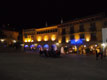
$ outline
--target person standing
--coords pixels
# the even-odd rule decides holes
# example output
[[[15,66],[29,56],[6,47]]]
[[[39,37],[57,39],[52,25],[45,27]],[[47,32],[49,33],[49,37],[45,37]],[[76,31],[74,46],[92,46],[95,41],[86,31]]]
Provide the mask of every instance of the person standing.
[[[103,51],[100,47],[99,51],[100,49],[100,53],[99,53],[101,57],[102,60],[103,58]]]
[[[39,52],[41,57],[43,54],[43,48],[41,47],[39,49],[40,51]]]
[[[96,55],[96,60],[98,60],[99,54],[99,49],[95,49]]]

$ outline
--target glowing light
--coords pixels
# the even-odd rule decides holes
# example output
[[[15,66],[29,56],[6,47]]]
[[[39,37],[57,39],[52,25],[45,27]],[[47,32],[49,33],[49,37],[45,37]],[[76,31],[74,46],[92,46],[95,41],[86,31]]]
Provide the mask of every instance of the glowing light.
[[[37,39],[38,42],[39,40],[39,43],[42,39],[40,35]]]
[[[76,42],[80,39],[76,39],[75,42]]]
[[[66,40],[66,43],[69,43],[69,40]]]
[[[83,46],[86,47],[86,45]]]
[[[29,40],[28,38],[28,42],[31,42],[30,38]]]
[[[94,46],[97,47],[97,45]]]
[[[30,41],[33,42],[34,42],[34,40]]]
[[[86,38],[86,41],[89,42],[91,40],[88,38]]]
[[[61,40],[60,40],[57,42],[61,43]]]
[[[25,48],[30,47],[27,45],[25,45]]]
[[[59,43],[56,43],[57,46],[59,46]]]
[[[104,47],[107,46],[103,43],[104,44],[100,44]]]
[[[54,35],[52,35],[51,40],[54,41],[56,40],[56,36]]]
[[[44,48],[49,48],[49,46],[50,45],[46,44],[45,43]]]
[[[48,36],[44,36],[44,41],[48,41]]]
[[[1,38],[1,42],[4,42],[6,40],[2,39]]]
[[[34,44],[36,46],[39,44]]]
[[[13,40],[13,43],[16,43],[16,40]]]
[[[83,40],[81,39],[77,40],[71,40],[71,44],[75,44],[73,45],[79,44],[83,44]]]
[[[24,41],[27,42],[27,40]]]
[[[31,46],[30,44],[30,48],[32,48],[36,46],[32,44]]]

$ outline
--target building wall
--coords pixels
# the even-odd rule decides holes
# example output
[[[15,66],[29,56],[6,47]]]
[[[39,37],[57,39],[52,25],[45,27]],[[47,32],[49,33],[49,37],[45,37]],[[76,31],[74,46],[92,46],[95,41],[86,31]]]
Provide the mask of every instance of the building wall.
[[[36,43],[42,45],[48,44],[49,45],[56,44],[56,43],[58,40],[58,27],[56,26],[52,26],[44,28],[36,29],[36,35],[35,33],[36,37]]]
[[[65,28],[66,34],[63,35],[63,34],[59,36],[60,39],[60,41],[63,36],[67,36],[64,38],[66,38],[66,42],[67,44],[70,39],[71,41],[70,36],[73,35],[74,35],[74,39],[76,40],[80,39],[80,35],[83,34],[84,34],[84,38],[86,42],[93,42],[97,43],[95,42],[101,43],[102,41],[102,30],[104,22],[104,19],[106,18],[102,18],[100,17],[98,18],[99,17],[92,19],[90,17],[90,19],[83,21],[85,20],[79,20],[69,23],[71,22],[59,25],[59,29],[61,34],[63,28],[64,30]],[[92,24],[95,23],[96,30],[94,31],[90,31],[91,24]],[[74,27],[74,33],[70,33],[70,25],[73,25]],[[84,31],[80,32],[80,25],[83,24],[84,25],[83,29],[84,27]],[[96,40],[92,40],[92,34],[91,36],[92,33],[96,35]]]
[[[6,37],[9,38],[13,39],[18,40],[19,33],[14,31],[3,30],[4,35],[8,36]]]
[[[28,30],[23,30],[23,42],[35,42],[36,41],[35,34],[35,29],[26,29]]]
[[[0,44],[3,44],[4,46],[4,44],[8,46],[9,45],[16,43],[18,40],[19,33],[14,31],[4,30],[2,30],[3,34],[4,34],[4,38],[0,39]]]
[[[29,40],[31,42],[33,39],[33,42],[40,44],[45,43],[59,43],[66,44],[70,42],[71,38],[71,36],[75,35],[74,36],[74,39],[77,40],[81,39],[80,36],[80,35],[84,37],[83,39],[84,39],[86,43],[88,42],[89,44],[89,42],[94,44],[95,43],[101,43],[102,41],[102,29],[104,26],[104,22],[107,21],[107,19],[101,16],[97,16],[93,17],[90,17],[76,20],[67,22],[65,23],[54,26],[52,26],[44,28],[36,29],[32,29],[24,30],[23,33],[23,40],[25,43],[25,40]],[[71,27],[74,27],[74,32],[71,33]],[[56,29],[58,30],[55,32],[50,32],[48,31],[53,30]],[[52,42],[52,36],[54,35],[55,41],[54,38]],[[93,28],[95,25],[95,28],[90,29],[92,25]],[[27,34],[27,38],[25,38],[25,34]],[[83,28],[84,29],[80,28],[80,24],[82,28],[83,26]],[[92,38],[93,35],[95,35],[95,37]],[[34,36],[34,38],[31,38],[31,36]],[[62,41],[64,41],[63,39],[65,38],[65,42]],[[65,28],[65,33],[64,31]],[[83,31],[80,31],[81,30]],[[95,38],[96,37],[96,40]]]

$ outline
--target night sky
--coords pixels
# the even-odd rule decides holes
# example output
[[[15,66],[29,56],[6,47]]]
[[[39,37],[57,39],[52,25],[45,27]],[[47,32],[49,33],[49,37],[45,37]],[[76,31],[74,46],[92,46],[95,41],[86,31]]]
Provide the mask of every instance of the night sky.
[[[64,22],[78,18],[83,17],[90,15],[96,14],[102,12],[107,12],[107,6],[106,2],[102,1],[104,0],[99,1],[97,0],[98,1],[92,0],[94,1],[88,0],[83,1],[81,0],[74,0],[76,1],[70,0],[71,1],[63,0],[40,0],[30,1],[30,2],[26,0],[27,1],[19,1],[13,0],[15,1],[10,2],[10,0],[7,2],[2,2],[0,5],[0,16],[1,24],[11,24],[8,26],[13,27],[14,27],[19,30],[25,28],[36,28],[45,27],[46,20],[49,26],[51,25],[60,24],[61,17],[63,18]]]

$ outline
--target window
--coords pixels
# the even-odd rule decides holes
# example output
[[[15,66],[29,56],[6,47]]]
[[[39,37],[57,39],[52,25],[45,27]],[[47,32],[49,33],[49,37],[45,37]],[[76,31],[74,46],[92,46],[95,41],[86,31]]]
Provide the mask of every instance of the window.
[[[74,32],[74,26],[70,27],[70,34],[73,34]]]
[[[94,32],[95,30],[96,32],[96,24],[95,23],[91,23],[90,26],[90,31]]]
[[[31,39],[34,39],[34,35],[31,35]]]
[[[80,32],[84,32],[84,24],[80,24],[79,30]]]
[[[70,37],[70,41],[71,40],[75,39],[74,35],[71,35]]]
[[[62,43],[65,43],[65,36],[63,36],[62,39]]]
[[[49,30],[47,30],[47,33],[49,33]]]
[[[24,37],[27,38],[27,34],[24,34]]]
[[[66,34],[66,33],[65,29],[62,29],[62,35]]]
[[[84,34],[80,34],[80,39],[84,39],[85,38]]]
[[[95,40],[93,41],[97,40],[96,35],[96,33],[91,33],[91,40]]]
[[[57,29],[54,29],[53,32],[57,32]]]

